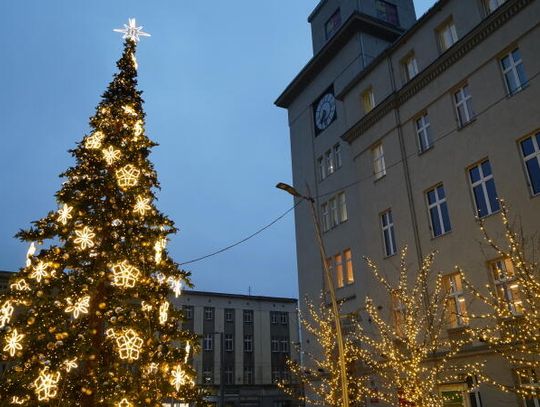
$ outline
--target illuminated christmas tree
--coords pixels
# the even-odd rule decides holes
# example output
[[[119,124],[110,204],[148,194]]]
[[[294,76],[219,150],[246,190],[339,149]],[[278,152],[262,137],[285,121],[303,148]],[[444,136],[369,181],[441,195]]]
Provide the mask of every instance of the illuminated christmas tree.
[[[159,186],[154,168],[148,158],[154,144],[145,133],[142,93],[137,90],[137,64],[135,53],[139,36],[147,36],[132,18],[123,30],[125,41],[123,54],[117,64],[119,71],[110,84],[90,121],[91,130],[72,152],[77,164],[61,175],[66,179],[57,195],[58,209],[34,223],[33,228],[17,234],[23,241],[36,242],[44,247],[39,250],[31,243],[26,266],[12,278],[10,291],[0,299],[0,336],[2,357],[11,364],[0,383],[0,399],[3,403],[32,406],[160,406],[167,398],[188,401],[197,399],[198,391],[194,385],[194,372],[187,362],[196,339],[193,335],[178,328],[182,313],[172,307],[167,298],[172,294],[179,295],[182,284],[189,284],[189,274],[181,270],[166,252],[167,236],[176,231],[172,221],[155,208],[155,191]]]
[[[522,234],[515,231],[515,227],[510,223],[507,208],[502,199],[500,216],[504,227],[504,241],[501,245],[495,241],[486,230],[481,220],[480,227],[486,242],[498,255],[498,260],[491,262],[490,265],[494,287],[488,284],[482,290],[474,286],[468,279],[465,272],[458,267],[465,285],[488,307],[488,312],[481,314],[471,314],[471,318],[474,322],[467,331],[472,337],[485,344],[505,362],[505,367],[514,370],[517,381],[505,383],[495,380],[485,374],[479,375],[482,380],[506,392],[511,392],[530,399],[540,397],[540,266],[534,259],[536,240],[531,240],[528,245]]]
[[[335,329],[335,322],[331,307],[325,306],[324,300],[318,308],[312,303],[307,301],[307,316],[301,316],[301,321],[304,331],[313,342],[310,346],[313,351],[303,350],[303,364],[291,359],[287,359],[287,365],[292,375],[293,383],[283,381],[278,384],[288,395],[310,405],[333,407],[343,407],[342,398],[341,378]],[[367,377],[357,377],[356,367],[359,357],[359,344],[354,325],[347,324],[344,334],[344,348],[348,382],[348,392],[351,405],[356,405],[364,399],[369,392],[367,385]],[[304,386],[304,393],[299,392],[295,382],[301,382]]]
[[[452,360],[461,350],[467,339],[450,339],[445,335],[449,316],[445,305],[446,291],[443,287],[441,274],[432,274],[434,253],[426,256],[419,271],[415,273],[411,273],[406,263],[406,250],[402,250],[398,282],[394,285],[381,275],[377,267],[371,260],[367,259],[368,264],[374,275],[383,288],[382,292],[392,305],[391,313],[383,313],[384,307],[377,306],[371,298],[366,298],[366,319],[359,327],[359,339],[361,345],[357,352],[363,365],[361,374],[370,376],[370,397],[383,400],[394,406],[441,407],[445,404],[438,390],[441,384],[463,380],[475,373],[480,366],[467,365],[453,366]]]

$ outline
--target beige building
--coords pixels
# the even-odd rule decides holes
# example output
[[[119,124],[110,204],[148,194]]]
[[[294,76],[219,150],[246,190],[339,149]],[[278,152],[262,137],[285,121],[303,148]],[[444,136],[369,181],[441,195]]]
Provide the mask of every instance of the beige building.
[[[497,198],[504,198],[528,236],[538,232],[540,221],[540,2],[531,0],[440,0],[423,16],[416,21],[412,0],[322,0],[309,17],[312,30],[314,56],[277,99],[276,104],[288,110],[294,184],[300,191],[316,197],[325,246],[332,261],[338,298],[344,301],[343,313],[359,312],[368,293],[389,315],[393,313],[391,299],[382,297],[361,256],[369,256],[377,262],[385,275],[395,276],[399,250],[408,244],[410,264],[417,265],[420,259],[433,250],[439,250],[436,268],[444,274],[446,285],[454,287],[447,304],[456,306],[457,316],[450,322],[449,335],[459,330],[467,322],[460,304],[467,304],[469,313],[477,311],[479,304],[470,301],[452,267],[462,265],[478,287],[489,283],[519,308],[517,293],[496,272],[507,265],[495,252],[480,247],[481,235],[474,217],[481,216],[496,236],[500,236],[500,227]],[[322,269],[308,206],[299,204],[295,212],[300,299],[306,295],[316,300],[323,287]],[[470,392],[466,381],[440,390],[460,393],[455,406],[540,406],[540,400],[524,401],[482,385],[479,392]],[[514,372],[491,363],[490,370],[501,382],[514,383]],[[473,347],[466,356],[472,361],[481,349]]]
[[[197,383],[208,389],[213,395],[209,400],[221,406],[219,402],[222,393],[225,407],[291,407],[299,405],[277,388],[276,381],[290,379],[286,363],[287,358],[298,360],[299,331],[296,299],[206,292],[188,290],[173,301],[175,306],[183,308],[184,315],[183,327],[201,336],[201,352],[195,355],[193,363],[198,375]]]

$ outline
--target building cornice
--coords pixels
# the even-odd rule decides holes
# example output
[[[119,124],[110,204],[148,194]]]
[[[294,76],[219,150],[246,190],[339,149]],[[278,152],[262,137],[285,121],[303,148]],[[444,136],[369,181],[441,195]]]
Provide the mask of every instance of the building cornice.
[[[229,298],[242,299],[254,301],[280,302],[288,303],[292,303],[296,304],[299,300],[292,298],[280,297],[260,296],[256,295],[234,294],[214,292],[201,291],[195,290],[184,290],[183,294],[187,296],[189,295],[205,297],[212,297]]]
[[[350,143],[361,135],[392,110],[404,103],[432,82],[440,75],[457,62],[528,5],[535,0],[514,0],[505,3],[479,24],[464,37],[399,90],[392,93],[380,103],[370,112],[362,118],[343,134],[342,139]],[[380,60],[375,60],[376,65],[380,64]]]
[[[377,37],[392,42],[396,40],[403,32],[403,30],[363,13],[356,11],[350,16],[339,30],[304,67],[286,88],[274,103],[280,107],[287,108],[304,89],[308,85],[348,42],[353,35],[359,32],[366,32]]]

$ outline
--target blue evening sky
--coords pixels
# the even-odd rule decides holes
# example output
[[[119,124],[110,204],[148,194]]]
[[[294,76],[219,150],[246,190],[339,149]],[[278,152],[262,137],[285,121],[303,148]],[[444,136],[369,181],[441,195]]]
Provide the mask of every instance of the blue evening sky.
[[[88,131],[88,120],[116,69],[115,64],[122,51],[122,35],[112,32],[133,16],[153,37],[143,39],[138,48],[139,86],[144,92],[147,134],[160,144],[151,155],[162,185],[157,206],[175,221],[180,230],[168,247],[176,262],[183,262],[219,249],[243,238],[274,219],[293,205],[291,197],[273,187],[278,181],[291,181],[289,138],[286,111],[273,106],[273,101],[311,57],[310,28],[306,18],[319,1],[313,0],[226,1],[60,0],[13,0],[0,2],[0,40],[2,55],[0,66],[0,133],[3,141],[0,150],[0,270],[14,271],[23,265],[27,246],[12,237],[15,233],[56,208],[54,193],[61,187],[58,175],[74,162],[67,152]],[[189,265],[197,289],[224,292],[256,294],[297,297],[297,285],[293,214],[291,213],[268,230],[240,246],[208,259]],[[417,15],[424,13],[435,0],[416,0]]]

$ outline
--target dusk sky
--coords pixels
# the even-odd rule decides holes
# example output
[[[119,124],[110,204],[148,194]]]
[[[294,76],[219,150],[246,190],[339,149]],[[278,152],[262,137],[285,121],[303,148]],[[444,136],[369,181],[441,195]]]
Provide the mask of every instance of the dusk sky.
[[[180,231],[170,242],[169,253],[180,263],[208,254],[245,238],[292,207],[292,197],[273,187],[278,181],[291,182],[290,148],[286,111],[273,105],[274,100],[312,56],[310,29],[307,18],[318,0],[149,1],[101,0],[84,1],[62,0],[13,0],[0,3],[2,62],[0,66],[0,132],[4,144],[0,150],[0,182],[3,198],[0,202],[0,270],[17,271],[24,263],[27,244],[12,238],[17,231],[58,208],[54,196],[63,181],[57,176],[74,163],[68,151],[89,131],[88,121],[116,70],[115,63],[122,53],[122,35],[112,31],[134,17],[153,36],[143,39],[138,47],[139,89],[144,92],[147,136],[158,143],[150,158],[155,165],[162,186],[157,207],[175,222]],[[298,297],[293,212],[252,239],[228,251],[184,267],[193,272],[193,281],[199,290],[247,294],[251,287],[251,294]],[[422,15],[435,0],[415,1],[417,16]]]

